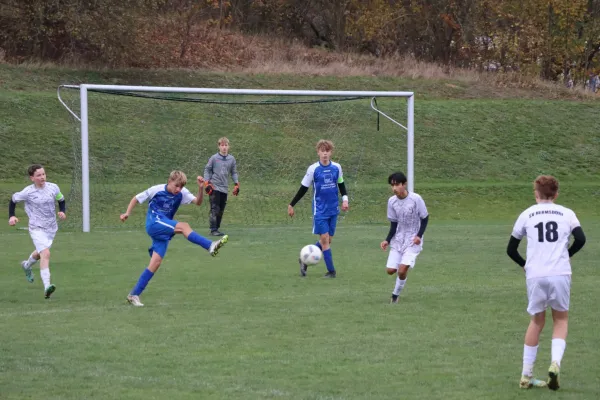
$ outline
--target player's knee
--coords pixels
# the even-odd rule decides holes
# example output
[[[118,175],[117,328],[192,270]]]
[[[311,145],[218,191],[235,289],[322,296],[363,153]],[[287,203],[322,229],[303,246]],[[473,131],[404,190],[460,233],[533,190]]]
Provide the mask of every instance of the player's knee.
[[[545,310],[543,313],[539,313],[532,316],[531,321],[532,324],[537,327],[537,329],[541,331],[543,328],[545,324]]]
[[[186,222],[178,222],[176,225],[175,229],[177,233],[185,232],[191,230],[191,226]]]
[[[39,254],[40,258],[45,259],[49,259],[50,257],[50,249],[43,249]]]
[[[386,271],[388,275],[393,275],[397,273],[397,269],[389,268],[387,268]]]

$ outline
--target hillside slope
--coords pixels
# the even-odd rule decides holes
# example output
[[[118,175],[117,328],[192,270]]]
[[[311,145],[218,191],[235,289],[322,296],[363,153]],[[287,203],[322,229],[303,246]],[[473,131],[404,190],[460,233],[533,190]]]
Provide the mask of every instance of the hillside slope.
[[[598,200],[600,169],[600,133],[597,128],[598,103],[589,101],[521,99],[518,92],[496,99],[461,83],[366,77],[336,79],[332,77],[229,75],[179,71],[152,72],[142,75],[140,71],[104,72],[51,69],[23,69],[0,65],[0,76],[4,89],[0,94],[0,138],[4,149],[0,165],[0,181],[7,192],[25,182],[23,172],[29,163],[40,162],[46,165],[50,178],[70,186],[73,177],[73,208],[77,208],[79,179],[79,155],[77,126],[56,98],[56,86],[61,83],[153,84],[171,86],[207,87],[340,89],[357,90],[414,90],[416,94],[415,111],[415,183],[418,192],[423,194],[442,219],[498,218],[514,214],[518,208],[530,203],[531,180],[540,173],[555,174],[563,183],[563,188],[579,188],[563,194],[575,204],[597,214],[593,202]],[[369,108],[369,99],[342,102],[294,105],[206,104],[143,99],[90,93],[90,164],[96,215],[113,212],[137,190],[164,180],[171,169],[181,168],[191,176],[202,174],[207,158],[216,152],[216,139],[227,135],[232,141],[231,151],[238,160],[244,195],[227,210],[245,223],[272,223],[280,220],[280,210],[294,193],[307,166],[316,160],[314,144],[321,137],[331,138],[336,144],[335,160],[342,163],[356,211],[347,214],[357,222],[385,222],[381,207],[389,193],[385,179],[392,170],[406,170],[406,136],[402,129],[377,115]],[[406,101],[378,99],[378,107],[402,122],[406,119]],[[77,110],[77,91],[63,91],[64,99]],[[504,202],[503,211],[490,212],[489,205]],[[256,101],[249,98],[221,98],[217,101]]]

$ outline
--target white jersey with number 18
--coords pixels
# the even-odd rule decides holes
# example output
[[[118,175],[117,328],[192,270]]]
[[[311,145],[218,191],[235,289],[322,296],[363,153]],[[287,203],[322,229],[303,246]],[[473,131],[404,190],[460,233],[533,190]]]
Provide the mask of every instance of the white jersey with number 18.
[[[581,225],[572,209],[548,202],[534,205],[525,210],[518,218],[513,229],[512,236],[519,240],[527,236],[527,250],[525,270],[527,279],[560,275],[571,275],[570,259],[568,253],[569,239],[573,229]]]

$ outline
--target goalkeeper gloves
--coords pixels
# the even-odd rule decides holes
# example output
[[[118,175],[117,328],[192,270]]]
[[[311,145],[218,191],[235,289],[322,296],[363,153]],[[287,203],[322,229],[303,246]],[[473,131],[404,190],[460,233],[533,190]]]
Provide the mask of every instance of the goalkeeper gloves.
[[[240,188],[239,182],[235,184],[232,194],[235,196],[238,196]]]
[[[204,186],[205,184],[205,193],[209,195],[211,195],[213,192],[214,188],[213,184],[209,181],[205,181]]]

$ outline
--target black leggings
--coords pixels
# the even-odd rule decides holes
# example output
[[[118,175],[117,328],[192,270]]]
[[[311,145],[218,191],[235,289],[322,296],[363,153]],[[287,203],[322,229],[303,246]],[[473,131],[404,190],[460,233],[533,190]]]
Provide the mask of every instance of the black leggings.
[[[228,194],[218,191],[214,190],[210,197],[210,206],[209,223],[211,232],[219,230],[224,211],[226,206]]]

